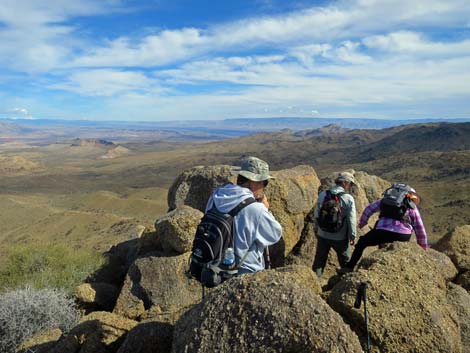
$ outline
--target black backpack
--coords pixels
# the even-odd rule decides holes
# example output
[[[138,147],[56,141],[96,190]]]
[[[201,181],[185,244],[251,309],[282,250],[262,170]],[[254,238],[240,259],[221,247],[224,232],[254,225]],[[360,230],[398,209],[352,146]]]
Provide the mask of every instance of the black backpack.
[[[337,194],[332,194],[330,190],[327,190],[318,215],[317,219],[317,223],[320,229],[327,232],[334,233],[338,232],[342,228],[343,224],[343,217],[340,196],[344,194],[344,191]]]
[[[411,187],[403,183],[394,183],[391,187],[384,192],[380,207],[380,217],[385,217],[397,220],[410,222],[406,214],[407,210],[411,208],[415,208],[414,202],[409,198],[409,194],[412,193]]]
[[[210,210],[206,212],[197,228],[192,247],[192,253],[190,259],[189,272],[191,276],[201,282],[204,287],[214,287],[238,273],[238,268],[246,258],[242,259],[237,266],[233,265],[228,268],[222,262],[226,249],[233,246],[234,241],[233,236],[233,219],[243,208],[257,201],[251,197],[244,200],[228,213],[221,213],[214,205]]]

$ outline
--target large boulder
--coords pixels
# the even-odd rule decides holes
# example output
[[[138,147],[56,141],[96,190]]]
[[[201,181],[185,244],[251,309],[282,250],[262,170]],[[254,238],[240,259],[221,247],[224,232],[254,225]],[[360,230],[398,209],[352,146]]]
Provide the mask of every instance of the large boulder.
[[[158,314],[143,320],[128,333],[124,342],[121,346],[117,353],[170,353],[172,346],[174,327],[176,323],[175,317],[171,315]]]
[[[186,205],[204,212],[208,200],[212,192],[218,187],[230,182],[235,183],[237,178],[232,172],[233,167],[226,165],[217,165],[213,166],[197,166],[184,171],[173,183],[168,192],[168,205],[170,211],[175,209],[179,206]]]
[[[197,227],[203,215],[202,211],[183,205],[170,212],[157,220],[155,224],[155,234],[151,236],[155,237],[156,241],[165,253],[171,254],[173,253],[182,254],[191,250],[192,244]]]
[[[435,267],[440,269],[440,275],[443,276],[446,281],[452,281],[457,277],[458,271],[456,267],[449,257],[445,254],[441,252],[437,251],[433,249],[428,249],[427,253],[434,262],[435,263]]]
[[[37,333],[30,337],[25,341],[18,347],[17,352],[22,353],[32,353],[30,352],[39,353],[49,353],[50,351],[55,345],[62,335],[62,331],[59,328],[43,330]]]
[[[287,169],[270,173],[277,179],[271,180],[266,190],[266,194],[270,204],[270,210],[282,226],[283,230],[283,235],[282,240],[271,248],[271,258],[275,266],[284,265],[284,257],[288,255],[299,241],[305,225],[305,220],[307,216],[311,211],[316,201],[318,196],[317,192],[320,182],[314,169],[309,166],[298,166],[291,169]]]
[[[182,255],[169,257],[163,256],[150,256],[136,260],[129,270],[120,294],[113,312],[120,315],[131,318],[139,318],[148,310],[155,306],[158,311],[165,312],[178,312],[182,309],[195,303],[201,299],[201,287],[199,282],[189,278],[186,274],[190,253],[187,253]]]
[[[77,326],[71,330],[69,334],[62,338],[49,352],[52,353],[71,353],[75,352],[84,353],[93,353],[116,352],[122,343],[126,335],[133,327],[137,325],[137,322],[108,312],[94,312],[82,318]]]
[[[242,276],[231,279],[208,294],[201,303],[191,309],[176,323],[172,352],[178,353],[249,352],[324,352],[351,353],[363,351],[356,336],[338,315],[319,297],[319,286],[313,273],[309,268],[299,266],[259,272],[255,274]]]
[[[108,311],[113,309],[117,298],[119,294],[119,291],[117,287],[108,283],[101,283],[84,283],[80,285],[76,288],[74,292],[74,296],[80,308],[82,308],[88,311],[104,310]]]
[[[363,190],[365,198],[369,204],[381,198],[385,190],[391,186],[390,182],[379,177],[374,175],[371,175],[363,171],[358,171],[354,173],[355,178],[359,185],[359,188]]]
[[[365,328],[363,310],[354,308],[358,284],[362,282],[368,283],[367,298],[367,305],[370,320],[369,329],[374,352],[388,353],[397,352],[462,352],[457,313],[447,301],[447,282],[433,257],[415,243],[401,243],[397,242],[388,245],[366,257],[359,263],[358,271],[345,275],[329,294],[328,301],[331,307],[341,314],[363,341],[365,340]]]
[[[470,225],[462,225],[464,226],[459,226],[439,240],[437,244],[433,247],[437,250],[443,252],[448,255],[457,267],[460,272],[470,271]]]
[[[470,353],[470,294],[463,288],[453,283],[449,283],[448,298],[449,303],[455,307],[457,311],[460,327],[461,337],[463,350],[462,353]]]

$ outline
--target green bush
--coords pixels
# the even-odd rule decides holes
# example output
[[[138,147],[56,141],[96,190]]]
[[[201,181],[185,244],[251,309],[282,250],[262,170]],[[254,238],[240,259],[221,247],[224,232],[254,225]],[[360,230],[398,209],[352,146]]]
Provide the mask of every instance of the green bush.
[[[0,352],[5,353],[14,353],[17,347],[26,339],[38,332],[47,329],[58,328],[67,333],[77,322],[79,318],[79,314],[75,307],[73,299],[68,296],[64,290],[47,288],[48,289],[34,289],[30,287],[16,289],[0,294]]]
[[[0,261],[0,292],[8,289],[12,289],[26,285],[36,288],[62,288],[68,292],[70,292],[90,274],[102,265],[104,261],[103,257],[97,253],[84,250],[78,250],[62,245],[41,245],[31,244],[29,245],[21,245],[15,246],[9,249],[4,259]]]

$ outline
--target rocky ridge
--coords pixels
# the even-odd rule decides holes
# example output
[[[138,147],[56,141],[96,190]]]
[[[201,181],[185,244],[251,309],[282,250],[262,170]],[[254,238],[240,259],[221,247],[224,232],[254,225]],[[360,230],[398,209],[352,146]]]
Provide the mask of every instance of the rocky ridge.
[[[28,341],[28,350],[47,346],[54,353],[153,352],[361,352],[366,343],[363,312],[353,307],[358,283],[368,282],[370,329],[373,352],[467,352],[470,319],[466,304],[470,298],[469,291],[454,283],[470,273],[461,260],[470,253],[470,243],[456,239],[469,236],[468,226],[458,229],[453,237],[459,246],[453,246],[451,241],[443,242],[439,248],[444,253],[433,250],[425,251],[413,243],[393,244],[365,256],[359,265],[359,270],[340,278],[334,275],[334,260],[329,266],[330,285],[322,287],[310,269],[315,249],[315,239],[311,211],[316,202],[318,191],[330,184],[335,174],[320,180],[312,167],[305,166],[274,172],[276,179],[266,188],[272,212],[284,227],[284,240],[273,249],[276,269],[235,278],[208,292],[203,299],[200,284],[185,275],[191,240],[208,198],[213,189],[233,179],[230,166],[194,167],[183,172],[175,181],[168,194],[169,213],[156,221],[155,230],[147,230],[139,237],[114,246],[107,254],[107,264],[76,291],[79,304],[88,313],[68,335],[38,335],[42,340],[35,346],[34,341]],[[365,205],[378,198],[389,182],[362,172],[355,172],[360,187],[354,193],[359,214]]]

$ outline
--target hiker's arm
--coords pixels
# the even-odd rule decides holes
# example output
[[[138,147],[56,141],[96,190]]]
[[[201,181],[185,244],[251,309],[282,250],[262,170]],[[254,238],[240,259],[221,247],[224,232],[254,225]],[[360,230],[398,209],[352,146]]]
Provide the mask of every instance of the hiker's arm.
[[[260,214],[258,221],[256,236],[256,241],[265,246],[269,246],[275,244],[281,239],[282,235],[282,228],[281,226],[270,212],[263,206],[264,210]]]
[[[381,200],[377,200],[365,208],[360,218],[359,224],[359,228],[363,228],[367,224],[370,217],[375,213],[379,211],[380,207]]]
[[[429,249],[427,234],[419,211],[418,208],[414,208],[416,209],[410,210],[410,216],[412,223],[413,228],[416,236],[417,242],[422,248],[426,250]]]
[[[354,241],[356,237],[356,212],[355,203],[353,197],[349,195],[350,197],[349,202],[349,206],[347,209],[346,220],[348,224],[348,238],[350,242],[354,242]]]
[[[325,196],[325,192],[321,192],[318,197],[317,202],[315,206],[314,213],[314,217],[315,221],[317,219],[319,215],[319,211],[323,202],[324,196]]]

